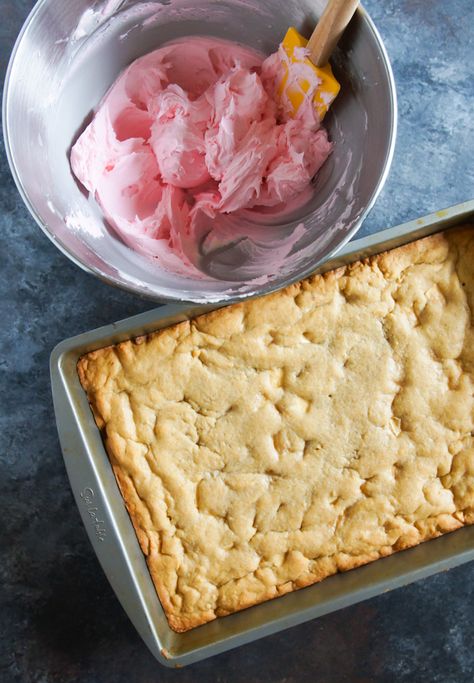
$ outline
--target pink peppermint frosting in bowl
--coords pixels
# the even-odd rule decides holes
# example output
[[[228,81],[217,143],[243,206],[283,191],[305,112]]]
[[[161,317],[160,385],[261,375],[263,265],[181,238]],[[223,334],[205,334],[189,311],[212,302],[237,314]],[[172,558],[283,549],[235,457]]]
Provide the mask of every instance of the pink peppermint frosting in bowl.
[[[310,95],[295,120],[279,110],[277,92],[282,69],[278,58],[264,56],[242,45],[213,38],[192,37],[173,42],[135,61],[119,78],[100,105],[93,119],[73,147],[71,154],[72,168],[77,178],[96,199],[109,223],[129,246],[144,255],[154,257],[157,267],[164,266],[170,254],[177,255],[192,274],[199,278],[203,223],[219,237],[220,216],[232,214],[234,225],[239,223],[252,234],[251,218],[258,222],[259,212],[264,208],[266,219],[279,220],[288,213],[288,206],[299,209],[309,201],[312,180],[331,152],[331,143],[317,118]]]

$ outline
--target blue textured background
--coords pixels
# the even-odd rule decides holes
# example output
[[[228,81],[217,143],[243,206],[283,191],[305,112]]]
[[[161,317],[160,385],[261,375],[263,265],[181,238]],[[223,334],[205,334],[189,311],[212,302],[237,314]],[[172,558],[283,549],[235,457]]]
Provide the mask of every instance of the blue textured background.
[[[348,683],[471,683],[474,679],[474,568],[472,564],[426,580],[178,672],[165,670],[155,663],[124,614],[105,579],[88,542],[72,498],[62,462],[51,405],[48,365],[50,351],[60,339],[148,309],[151,305],[100,283],[67,261],[44,236],[27,213],[13,184],[0,138],[0,370],[2,379],[0,429],[0,683],[151,683],[155,681],[207,682]],[[473,54],[467,38],[473,38],[474,8],[473,0],[369,0],[365,3],[385,41],[398,84],[400,120],[397,148],[391,174],[383,192],[360,234],[365,234],[474,197],[474,87]],[[15,37],[34,2],[27,0],[0,0],[0,78],[2,82]]]

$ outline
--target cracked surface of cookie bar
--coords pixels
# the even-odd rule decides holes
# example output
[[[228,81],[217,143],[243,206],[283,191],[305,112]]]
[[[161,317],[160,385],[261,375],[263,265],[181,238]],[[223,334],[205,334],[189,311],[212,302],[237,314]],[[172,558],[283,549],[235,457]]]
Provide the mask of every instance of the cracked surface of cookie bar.
[[[292,286],[276,294],[226,308],[138,339],[87,354],[77,367],[160,598],[172,628],[181,631],[307,585],[474,522],[474,229],[469,227],[440,234]]]

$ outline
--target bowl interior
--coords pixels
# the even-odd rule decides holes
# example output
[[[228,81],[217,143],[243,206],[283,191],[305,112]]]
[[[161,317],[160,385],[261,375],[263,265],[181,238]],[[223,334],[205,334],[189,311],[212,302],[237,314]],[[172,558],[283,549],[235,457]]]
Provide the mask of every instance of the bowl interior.
[[[210,35],[244,43],[269,54],[273,52],[290,24],[309,35],[325,3],[314,0],[169,0],[150,2],[111,0],[104,2],[40,0],[31,14],[13,54],[5,90],[4,111],[5,138],[13,173],[29,209],[47,234],[72,260],[108,281],[151,298],[205,302],[229,300],[272,290],[308,275],[317,264],[341,247],[357,230],[381,188],[391,162],[396,124],[396,101],[391,70],[378,35],[363,9],[358,11],[335,53],[334,68],[343,90],[325,120],[335,149],[315,180],[312,199],[303,209],[288,217],[284,224],[241,226],[237,244],[209,255],[201,278],[162,270],[155,261],[137,254],[125,246],[105,222],[99,209],[76,182],[69,167],[69,151],[100,101],[120,72],[134,59],[175,38],[191,35]]]

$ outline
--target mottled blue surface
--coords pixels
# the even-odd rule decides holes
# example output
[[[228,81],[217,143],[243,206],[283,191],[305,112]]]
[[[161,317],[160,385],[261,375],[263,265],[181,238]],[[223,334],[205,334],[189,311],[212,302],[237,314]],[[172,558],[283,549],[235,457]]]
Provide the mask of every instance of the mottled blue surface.
[[[390,682],[405,683],[471,683],[474,679],[474,565],[466,565],[178,672],[165,670],[155,663],[122,611],[100,569],[85,534],[68,485],[57,439],[50,394],[48,362],[51,349],[60,339],[147,309],[151,305],[100,283],[68,262],[40,231],[23,206],[10,175],[0,139],[0,369],[2,381],[0,443],[0,683],[151,683],[155,681],[211,682],[348,683]],[[474,6],[473,0],[367,0],[366,5],[386,42],[398,85],[400,120],[397,148],[390,179],[361,233],[371,232],[474,197],[473,61],[467,38],[473,34]],[[0,81],[17,32],[33,3],[27,0],[0,0]]]
[[[370,0],[364,3],[381,34],[390,57],[397,85],[399,112],[399,125],[396,151],[390,177],[375,207],[359,234],[363,235],[469,199],[474,198],[474,80],[473,49],[468,44],[468,38],[474,39],[474,2],[470,0],[459,0],[447,3],[437,0]]]

